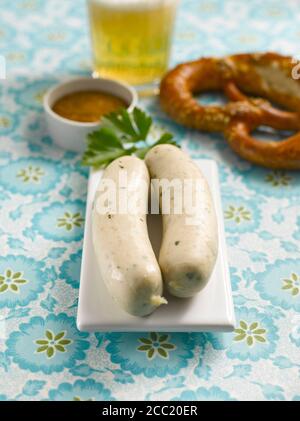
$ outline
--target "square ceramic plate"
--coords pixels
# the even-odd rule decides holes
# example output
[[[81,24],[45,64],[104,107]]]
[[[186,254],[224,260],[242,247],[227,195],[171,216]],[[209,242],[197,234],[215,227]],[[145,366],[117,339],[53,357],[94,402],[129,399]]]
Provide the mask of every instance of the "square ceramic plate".
[[[193,298],[181,299],[165,295],[168,300],[168,305],[163,305],[149,316],[142,318],[129,315],[116,305],[108,293],[99,273],[92,243],[91,216],[92,204],[99,180],[101,176],[101,171],[91,173],[89,178],[83,251],[81,270],[79,301],[77,319],[78,330],[95,332],[100,331],[224,331],[233,331],[235,322],[226,250],[224,229],[217,168],[216,163],[210,160],[196,160],[198,165],[206,177],[212,192],[218,218],[219,246],[218,258],[211,278],[206,287]],[[148,219],[148,231],[156,255],[159,249],[161,234],[161,219],[159,215],[150,215]]]

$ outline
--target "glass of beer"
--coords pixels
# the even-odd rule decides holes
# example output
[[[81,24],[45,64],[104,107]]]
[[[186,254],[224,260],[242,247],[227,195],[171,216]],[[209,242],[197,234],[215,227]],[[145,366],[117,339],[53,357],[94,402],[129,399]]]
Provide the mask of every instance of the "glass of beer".
[[[87,0],[91,34],[93,58],[93,77],[106,77],[121,80],[141,88],[155,86],[168,67],[173,29],[178,0]]]

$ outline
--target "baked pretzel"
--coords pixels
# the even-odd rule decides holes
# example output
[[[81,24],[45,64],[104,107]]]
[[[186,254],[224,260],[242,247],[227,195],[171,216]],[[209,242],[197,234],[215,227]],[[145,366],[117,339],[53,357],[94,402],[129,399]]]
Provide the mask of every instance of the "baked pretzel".
[[[300,147],[298,134],[280,142],[268,141],[263,143],[250,136],[250,132],[261,125],[266,125],[279,130],[300,130],[300,81],[292,79],[292,71],[294,64],[291,57],[286,57],[273,53],[242,54],[221,58],[205,58],[179,65],[165,76],[161,83],[160,97],[162,108],[176,121],[189,127],[207,131],[220,131],[224,132],[229,144],[238,154],[254,163],[273,168],[284,169],[300,169]],[[223,91],[230,101],[223,106],[206,106],[199,104],[193,96],[196,93],[208,91],[215,90]],[[287,110],[282,110],[273,106],[273,101]]]
[[[300,132],[298,132],[294,135],[282,141],[268,141],[258,140],[251,136],[251,132],[257,128],[257,124],[252,126],[241,120],[232,120],[226,128],[224,134],[229,144],[234,151],[243,158],[256,164],[269,168],[275,169],[298,170],[300,169]]]
[[[265,53],[261,54],[242,54],[231,56],[224,60],[230,61],[233,72],[232,82],[225,85],[226,94],[231,101],[249,101],[256,106],[262,111],[261,119],[262,123],[279,130],[300,130],[300,81],[292,79],[292,70],[295,65],[291,57],[282,56],[275,53]],[[271,103],[275,103],[284,109],[275,108]]]
[[[256,121],[261,115],[261,111],[255,107],[249,102],[242,101],[236,104],[229,103],[225,105],[221,105],[205,106],[198,103],[193,94],[208,91],[222,91],[227,95],[227,84],[232,83],[233,75],[233,70],[230,63],[224,59],[206,58],[202,59],[181,64],[174,69],[167,73],[161,82],[160,89],[160,100],[162,108],[177,122],[186,126],[197,129],[211,132],[220,131],[224,131],[232,117],[240,117],[250,122]]]

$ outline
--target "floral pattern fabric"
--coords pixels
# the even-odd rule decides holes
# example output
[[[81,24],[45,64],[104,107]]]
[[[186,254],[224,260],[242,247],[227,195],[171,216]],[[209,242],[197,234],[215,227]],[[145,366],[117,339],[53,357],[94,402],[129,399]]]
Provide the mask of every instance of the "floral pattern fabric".
[[[210,400],[299,400],[300,296],[300,175],[296,172],[274,171],[256,167],[236,156],[219,134],[200,134],[175,124],[162,113],[155,98],[141,99],[141,105],[151,113],[155,122],[154,134],[166,129],[173,132],[176,138],[192,157],[214,159],[219,168],[229,262],[237,324],[233,333],[177,333],[171,332],[129,333],[86,333],[77,331],[76,318],[88,170],[80,165],[80,155],[56,147],[47,133],[42,105],[43,96],[48,88],[68,76],[89,75],[91,69],[85,1],[1,0],[0,54],[5,56],[7,79],[0,81],[0,221],[1,249],[0,258],[0,400],[119,400],[123,399]],[[243,1],[231,0],[182,0],[177,22],[171,65],[203,55],[218,55],[246,51],[274,50],[286,54],[299,55],[300,6],[294,0]],[[206,104],[225,101],[221,95],[208,93],[198,98]]]

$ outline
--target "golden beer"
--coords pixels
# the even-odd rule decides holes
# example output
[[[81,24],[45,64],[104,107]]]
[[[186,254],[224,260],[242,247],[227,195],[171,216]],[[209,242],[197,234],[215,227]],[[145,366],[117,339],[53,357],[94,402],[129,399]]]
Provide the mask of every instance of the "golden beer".
[[[88,9],[90,22],[94,68],[94,75],[122,80],[134,85],[147,85],[159,79],[166,70],[168,65],[174,21],[178,0],[88,0]]]

